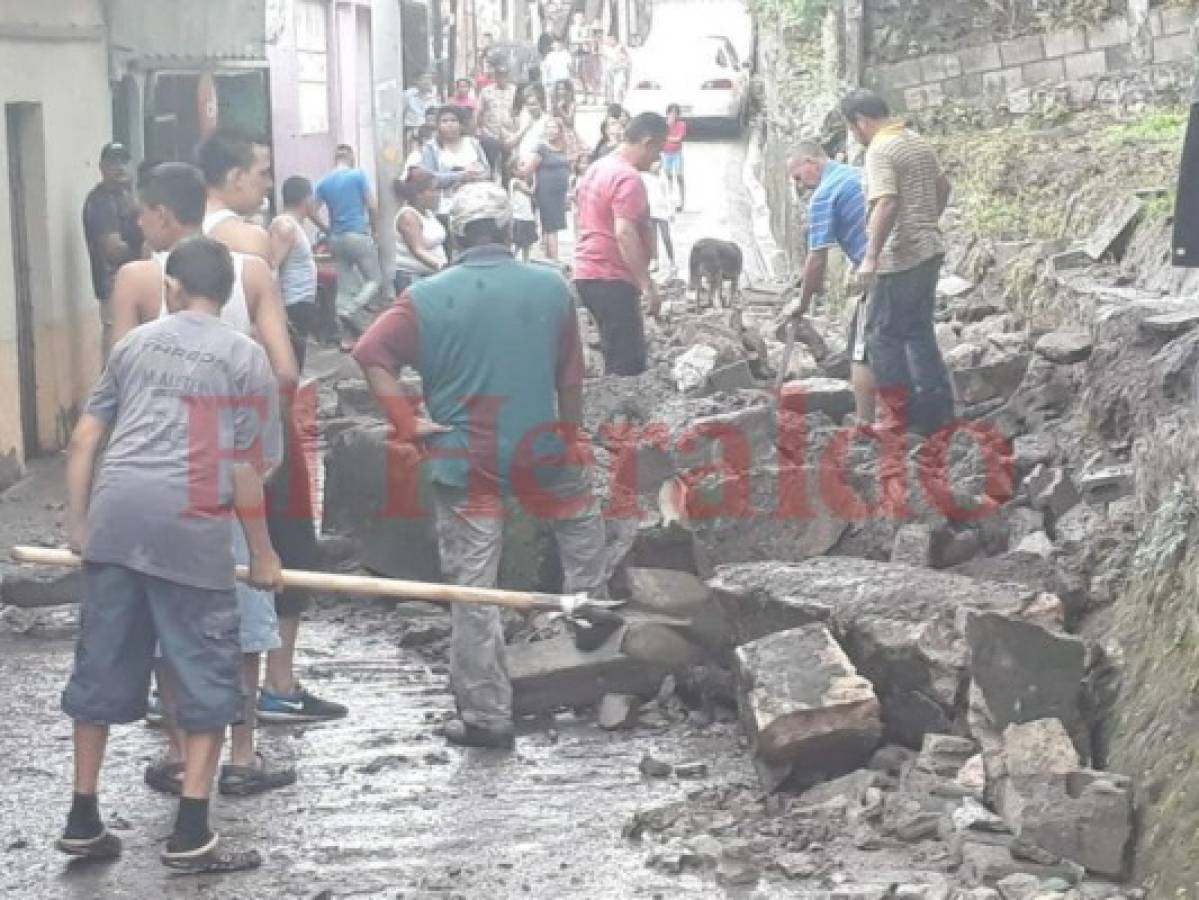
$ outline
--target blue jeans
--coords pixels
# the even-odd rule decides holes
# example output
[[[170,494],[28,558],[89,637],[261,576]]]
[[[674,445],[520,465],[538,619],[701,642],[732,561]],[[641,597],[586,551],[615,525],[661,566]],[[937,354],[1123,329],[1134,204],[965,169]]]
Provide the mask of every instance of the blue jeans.
[[[370,235],[353,232],[332,234],[330,238],[330,249],[336,265],[338,282],[336,306],[339,318],[351,319],[374,299],[384,284],[377,246]]]
[[[953,394],[948,372],[937,343],[934,328],[935,295],[943,257],[937,256],[911,269],[879,275],[869,307],[865,331],[866,342],[881,401],[880,410],[887,425],[905,424],[908,430],[927,435],[949,424],[953,417]]]

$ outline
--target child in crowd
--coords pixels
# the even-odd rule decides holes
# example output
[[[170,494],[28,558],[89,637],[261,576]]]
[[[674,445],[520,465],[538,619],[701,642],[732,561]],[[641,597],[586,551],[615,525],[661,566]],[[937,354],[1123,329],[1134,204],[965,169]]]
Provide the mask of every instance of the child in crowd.
[[[672,190],[676,188],[678,197],[676,211],[682,212],[685,204],[685,190],[683,164],[683,145],[688,133],[687,123],[681,118],[681,110],[678,104],[671,103],[667,108],[668,135],[662,149],[661,157],[662,169]]]
[[[509,165],[509,189],[513,214],[513,225],[512,236],[515,247],[519,250],[522,261],[529,262],[531,247],[538,242],[538,232],[533,198],[535,189],[534,180],[526,175],[518,160],[514,158]]]
[[[229,250],[213,240],[197,237],[179,242],[166,261],[163,293],[169,315],[133,329],[117,343],[71,439],[66,470],[68,496],[67,527],[72,548],[83,555],[84,596],[74,669],[62,698],[62,708],[74,721],[75,776],[73,801],[58,848],[69,856],[109,860],[120,855],[121,841],[103,825],[96,793],[110,725],[137,721],[145,715],[156,642],[173,679],[172,720],[184,732],[185,762],[175,827],[161,858],[167,866],[192,873],[240,871],[262,864],[257,851],[228,849],[208,826],[209,798],[226,728],[243,717],[242,664],[230,515],[235,512],[249,547],[251,584],[272,591],[280,588],[280,569],[263,514],[263,474],[282,459],[277,383],[263,347],[221,320],[221,311],[233,292],[236,270]],[[107,438],[108,442],[93,485],[93,471]]]
[[[650,217],[655,236],[654,260],[651,266],[651,271],[657,271],[657,236],[661,235],[662,242],[666,250],[669,263],[668,278],[673,278],[677,270],[670,227],[670,221],[673,216],[668,183],[663,175],[663,167],[661,162],[655,162],[649,171],[641,174],[648,196]]]

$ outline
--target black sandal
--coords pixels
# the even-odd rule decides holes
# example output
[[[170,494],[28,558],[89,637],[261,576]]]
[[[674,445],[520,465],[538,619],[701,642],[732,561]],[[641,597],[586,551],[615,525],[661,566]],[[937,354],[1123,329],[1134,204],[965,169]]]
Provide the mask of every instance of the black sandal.
[[[55,847],[64,854],[82,859],[95,860],[113,860],[121,856],[122,844],[121,839],[103,827],[99,834],[91,838],[80,839],[63,836],[55,842]]]
[[[160,860],[168,867],[185,874],[209,874],[230,873],[255,869],[262,865],[261,855],[255,850],[239,850],[222,846],[219,835],[213,832],[209,841],[199,848],[183,851],[164,850]]]
[[[182,791],[183,775],[184,767],[183,763],[162,760],[147,766],[144,775],[144,781],[152,789],[162,793],[180,797]]]
[[[250,796],[294,784],[297,778],[296,770],[290,767],[277,770],[267,770],[265,759],[260,754],[255,755],[260,765],[250,766],[222,765],[218,785],[220,794],[230,796]]]

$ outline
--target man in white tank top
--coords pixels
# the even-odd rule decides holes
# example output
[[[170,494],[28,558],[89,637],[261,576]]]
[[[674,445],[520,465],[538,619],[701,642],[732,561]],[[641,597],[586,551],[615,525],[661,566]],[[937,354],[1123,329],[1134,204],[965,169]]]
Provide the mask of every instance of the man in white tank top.
[[[163,261],[164,253],[186,238],[200,234],[204,216],[205,192],[202,174],[194,166],[169,162],[150,171],[141,187],[141,223],[148,244],[157,252],[153,259],[128,263],[118,273],[112,296],[114,338],[118,340],[134,327],[160,317],[164,312],[164,278]],[[253,711],[256,700],[260,654],[281,646],[273,596],[270,592],[239,592],[244,678],[248,694],[247,723],[233,728],[231,764],[222,768],[220,786],[223,793],[252,793],[293,782],[294,770],[266,771],[253,747]],[[234,252],[235,280],[232,294],[220,318],[247,335],[252,334],[266,350],[282,397],[290,397],[296,389],[298,377],[283,311],[269,267],[262,259]],[[172,754],[163,762],[149,767],[146,781],[167,792],[175,792],[181,770],[179,736],[172,732]]]
[[[197,159],[207,185],[207,203],[203,232],[234,251],[271,262],[271,244],[266,230],[244,219],[257,213],[271,184],[270,149],[233,130],[217,130],[197,149]],[[287,452],[282,472],[287,478],[274,477],[268,481],[268,524],[275,547],[287,568],[310,569],[318,567],[319,561],[308,493],[306,459],[297,451],[298,437],[289,397],[282,397],[281,411],[288,428]],[[258,708],[259,718],[269,722],[318,721],[345,717],[346,707],[322,699],[301,687],[294,676],[294,655],[301,616],[308,603],[307,592],[287,590],[276,597],[282,646],[268,653],[266,676]],[[271,317],[282,319],[285,332],[286,313],[272,278]],[[304,496],[306,510],[292,508],[291,498]],[[305,481],[292,491],[291,478]]]

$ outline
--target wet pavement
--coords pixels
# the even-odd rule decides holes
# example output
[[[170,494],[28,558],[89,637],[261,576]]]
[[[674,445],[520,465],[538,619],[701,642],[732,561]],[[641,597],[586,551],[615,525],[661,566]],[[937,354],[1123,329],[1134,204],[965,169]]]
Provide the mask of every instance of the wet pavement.
[[[647,848],[621,838],[621,828],[637,808],[678,799],[706,784],[754,780],[733,724],[716,724],[700,732],[683,725],[621,733],[602,732],[588,716],[563,715],[553,722],[524,722],[515,753],[449,748],[433,729],[452,708],[444,665],[396,646],[400,623],[410,615],[445,615],[425,607],[402,608],[344,603],[322,609],[302,637],[301,677],[315,692],[349,704],[351,717],[338,723],[265,729],[263,746],[270,757],[296,759],[299,783],[266,796],[215,801],[213,826],[232,840],[250,843],[264,851],[265,865],[254,873],[198,878],[169,874],[156,859],[173,824],[175,802],[144,787],[140,773],[162,747],[159,731],[139,724],[113,729],[101,790],[101,814],[126,843],[123,859],[107,865],[68,863],[52,847],[70,802],[70,722],[58,711],[58,694],[70,670],[72,611],[41,612],[28,634],[0,634],[0,719],[6,723],[0,748],[0,896],[47,898],[207,897],[327,897],[586,897],[591,898],[712,896],[716,885],[695,875],[669,876],[645,867]],[[646,750],[676,762],[701,761],[709,765],[709,778],[686,781],[645,779],[637,765]]]

